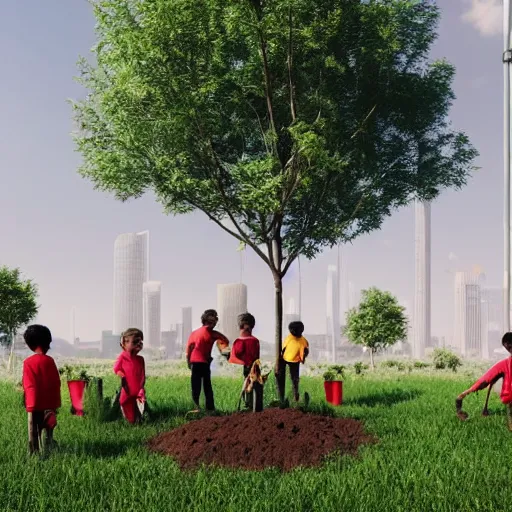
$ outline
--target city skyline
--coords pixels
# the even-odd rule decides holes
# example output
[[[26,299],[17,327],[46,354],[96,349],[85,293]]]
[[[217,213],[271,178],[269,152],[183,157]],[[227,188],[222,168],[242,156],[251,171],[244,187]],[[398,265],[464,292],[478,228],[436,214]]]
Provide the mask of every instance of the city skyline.
[[[0,84],[2,117],[0,121],[0,184],[7,191],[0,206],[2,221],[2,247],[0,263],[19,268],[39,285],[41,310],[36,320],[49,326],[56,337],[70,338],[69,313],[71,304],[76,306],[76,335],[83,340],[98,339],[98,333],[112,325],[112,241],[118,233],[150,229],[152,238],[151,275],[162,281],[162,311],[171,314],[170,323],[180,323],[180,306],[189,305],[193,307],[193,325],[199,325],[200,312],[216,304],[216,285],[240,280],[240,255],[236,250],[239,243],[199,214],[166,217],[151,194],[125,204],[96,189],[76,173],[80,161],[69,134],[73,127],[67,98],[82,98],[85,92],[74,80],[78,55],[86,55],[95,41],[94,24],[89,3],[49,1],[42,3],[5,3],[0,34],[4,59],[4,79]],[[502,53],[501,26],[485,25],[486,12],[476,14],[471,2],[439,0],[442,16],[432,57],[445,57],[456,66],[454,105],[450,117],[456,127],[465,130],[481,154],[477,164],[481,168],[461,191],[443,193],[432,207],[431,228],[432,336],[452,338],[454,310],[453,275],[446,272],[470,269],[476,262],[486,269],[488,286],[502,286],[503,253],[502,212]],[[376,286],[412,303],[414,296],[414,207],[410,205],[386,220],[381,230],[362,236],[344,248],[342,272],[347,262],[350,302],[353,307],[360,289]],[[325,330],[325,287],[327,265],[337,263],[336,250],[325,249],[313,262],[301,258],[302,286],[302,318],[309,333]],[[244,282],[250,289],[250,308],[257,320],[256,335],[273,341],[274,326],[273,283],[269,270],[249,248],[244,252]],[[284,297],[297,297],[297,265],[293,265],[284,283]],[[461,218],[469,229],[460,229]]]

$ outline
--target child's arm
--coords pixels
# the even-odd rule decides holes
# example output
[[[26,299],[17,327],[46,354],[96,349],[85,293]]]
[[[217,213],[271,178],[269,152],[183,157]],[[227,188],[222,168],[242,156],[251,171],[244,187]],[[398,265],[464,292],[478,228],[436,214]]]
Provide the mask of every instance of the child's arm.
[[[22,385],[23,385],[25,401],[25,407],[27,412],[33,412],[36,404],[36,382],[35,375],[32,369],[25,360],[23,367]]]
[[[464,420],[468,418],[467,413],[462,410],[463,399],[469,394],[486,388],[489,386],[493,386],[498,380],[504,376],[504,365],[508,361],[504,360],[497,363],[490,369],[468,389],[462,392],[456,399],[456,413],[460,420]]]
[[[217,331],[213,331],[213,335],[216,342],[218,348],[220,352],[229,346],[229,341],[226,336],[221,333]]]

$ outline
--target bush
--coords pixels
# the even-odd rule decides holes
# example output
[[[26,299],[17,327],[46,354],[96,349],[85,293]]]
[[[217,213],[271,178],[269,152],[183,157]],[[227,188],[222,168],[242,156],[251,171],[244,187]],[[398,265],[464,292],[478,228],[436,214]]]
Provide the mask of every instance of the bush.
[[[415,361],[413,366],[417,369],[423,369],[431,366],[427,363],[422,361]]]
[[[455,372],[456,372],[458,367],[462,366],[461,360],[456,354],[451,351],[447,349],[441,349],[439,348],[434,350],[433,355],[434,368],[439,369],[444,369],[448,368]]]
[[[357,362],[353,364],[355,372],[358,375],[362,374],[364,370],[366,370],[370,367],[362,362]]]

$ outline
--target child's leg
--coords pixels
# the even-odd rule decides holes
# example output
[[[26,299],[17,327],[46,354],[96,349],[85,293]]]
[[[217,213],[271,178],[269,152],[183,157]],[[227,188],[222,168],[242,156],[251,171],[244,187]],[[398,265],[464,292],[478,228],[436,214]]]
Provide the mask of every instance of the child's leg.
[[[252,408],[252,392],[244,392],[244,399],[246,408]],[[244,365],[243,369],[243,373],[244,381],[250,373],[251,368]]]
[[[205,402],[206,410],[211,411],[215,411],[214,397],[213,390],[211,382],[211,370],[209,364],[205,366],[203,374],[203,385],[205,397]]]
[[[286,395],[286,369],[288,363],[281,359],[280,358],[279,364],[278,371],[276,375],[276,383],[278,388],[279,394],[279,401],[284,402]]]
[[[29,449],[30,453],[35,453],[39,451],[41,443],[41,433],[42,425],[44,418],[44,413],[41,411],[34,411],[28,413],[28,422],[29,444]]]
[[[508,403],[506,407],[507,407],[507,422],[509,431],[511,431],[512,433],[512,403]]]
[[[137,407],[135,398],[130,398],[130,399],[126,401],[122,406],[121,404],[121,409],[124,417],[130,424],[134,424],[136,421],[136,411]]]
[[[200,370],[200,365],[197,363],[193,363],[191,366],[191,384],[192,398],[197,408],[199,409],[199,403],[201,390],[202,378]]]
[[[299,393],[299,381],[300,363],[296,362],[298,363],[288,363],[290,369],[290,373],[295,401],[299,401],[300,396]]]

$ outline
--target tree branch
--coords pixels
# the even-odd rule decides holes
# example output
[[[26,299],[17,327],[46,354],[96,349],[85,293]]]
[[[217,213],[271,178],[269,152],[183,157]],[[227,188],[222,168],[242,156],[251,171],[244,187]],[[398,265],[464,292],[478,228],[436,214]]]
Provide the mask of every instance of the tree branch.
[[[289,9],[289,35],[288,56],[287,60],[288,70],[290,101],[290,107],[291,111],[292,123],[296,121],[296,108],[294,91],[294,87],[292,75],[293,61],[293,26],[292,9],[290,4]]]

